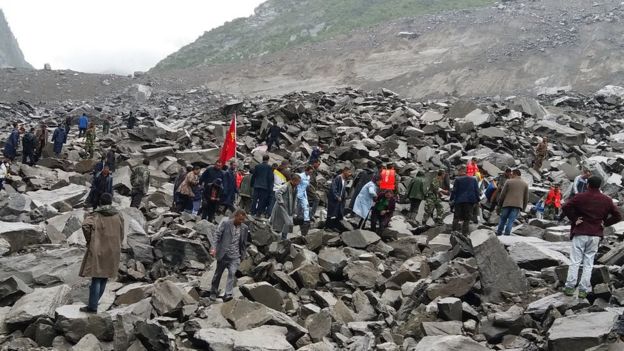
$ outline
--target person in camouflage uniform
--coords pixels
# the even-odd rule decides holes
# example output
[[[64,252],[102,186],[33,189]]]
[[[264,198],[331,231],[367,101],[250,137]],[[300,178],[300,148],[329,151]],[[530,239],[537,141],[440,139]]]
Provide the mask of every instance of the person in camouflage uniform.
[[[442,220],[443,208],[441,202],[441,193],[447,195],[448,191],[441,188],[446,172],[443,170],[439,170],[436,177],[432,181],[425,195],[425,211],[422,222],[425,226],[429,218],[433,217],[436,225],[437,224],[441,224]],[[436,217],[433,216],[435,210],[436,214]]]
[[[105,135],[109,134],[111,125],[111,117],[109,116],[105,116],[103,122],[103,134]]]
[[[86,141],[86,149],[89,155],[89,158],[93,158],[94,154],[95,142],[96,133],[94,124],[92,123],[91,123],[88,128],[85,135]]]
[[[144,158],[142,165],[136,167],[132,170],[131,179],[132,190],[131,193],[131,207],[138,208],[140,207],[143,197],[148,193],[150,181],[149,160]]]

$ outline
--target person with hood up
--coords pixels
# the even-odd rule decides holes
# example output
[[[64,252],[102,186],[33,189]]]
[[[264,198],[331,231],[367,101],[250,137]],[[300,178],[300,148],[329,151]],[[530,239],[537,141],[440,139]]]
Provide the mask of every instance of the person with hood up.
[[[301,180],[299,174],[294,174],[288,182],[277,189],[275,193],[276,201],[270,217],[269,222],[274,231],[281,233],[281,239],[286,241],[288,233],[292,231],[294,223],[294,217],[296,209],[297,195],[297,187]]]
[[[79,138],[84,136],[89,126],[89,120],[86,114],[84,112],[80,117],[78,121],[79,129]]]
[[[130,130],[134,128],[137,120],[133,112],[130,112],[127,121],[127,129],[131,129]]]
[[[19,145],[20,135],[18,127],[18,123],[13,123],[13,129],[11,132],[9,137],[5,143],[3,153],[5,158],[9,159],[10,161],[14,161],[17,155],[17,149]]]
[[[100,198],[99,206],[91,213],[86,216],[82,224],[82,229],[86,242],[86,251],[79,272],[79,276],[92,278],[89,290],[89,301],[87,306],[79,308],[81,312],[92,313],[97,313],[98,303],[105,290],[108,279],[114,278],[117,274],[119,267],[121,255],[121,247],[124,237],[124,222],[123,217],[112,205],[112,197],[111,193],[104,193]]]

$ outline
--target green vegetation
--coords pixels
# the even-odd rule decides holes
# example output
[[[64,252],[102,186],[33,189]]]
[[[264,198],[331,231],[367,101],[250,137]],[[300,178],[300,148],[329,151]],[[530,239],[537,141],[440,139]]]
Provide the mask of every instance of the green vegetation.
[[[254,16],[234,20],[204,34],[193,43],[166,58],[157,65],[154,70],[163,70],[192,67],[199,65],[238,62],[291,47],[299,46],[306,43],[326,40],[332,37],[355,29],[368,27],[394,19],[437,13],[442,11],[475,8],[493,4],[493,0],[269,0],[258,7]]]

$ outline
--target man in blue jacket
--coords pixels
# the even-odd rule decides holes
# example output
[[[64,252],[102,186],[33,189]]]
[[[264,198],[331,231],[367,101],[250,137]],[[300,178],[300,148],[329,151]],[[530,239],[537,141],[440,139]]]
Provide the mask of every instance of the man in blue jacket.
[[[462,222],[461,232],[466,237],[469,233],[469,226],[474,208],[478,204],[480,196],[478,183],[475,177],[466,176],[466,166],[461,166],[458,171],[458,176],[454,182],[453,188],[451,192],[450,201],[454,206],[454,213],[452,227],[453,231],[459,231],[459,222]]]
[[[18,127],[18,123],[13,123],[13,129],[10,135],[5,144],[3,153],[6,159],[13,161],[16,157],[18,145],[20,140]]]
[[[86,114],[84,112],[79,119],[79,138],[84,136],[88,127],[89,123],[89,120]]]
[[[273,169],[268,163],[270,158],[269,155],[263,155],[263,162],[255,167],[251,177],[251,186],[253,190],[251,210],[251,214],[255,216],[260,215],[266,212],[269,204],[270,195],[273,189],[274,178]]]

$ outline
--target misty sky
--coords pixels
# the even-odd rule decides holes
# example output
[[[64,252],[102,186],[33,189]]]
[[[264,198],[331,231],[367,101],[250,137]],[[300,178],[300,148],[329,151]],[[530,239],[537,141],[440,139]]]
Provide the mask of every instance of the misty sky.
[[[50,63],[53,69],[70,69],[83,72],[128,74],[138,70],[143,71],[152,67],[159,61],[209,30],[235,18],[249,16],[263,0],[112,0],[103,1],[81,0],[0,0],[0,5],[27,61],[40,70],[45,63]]]

